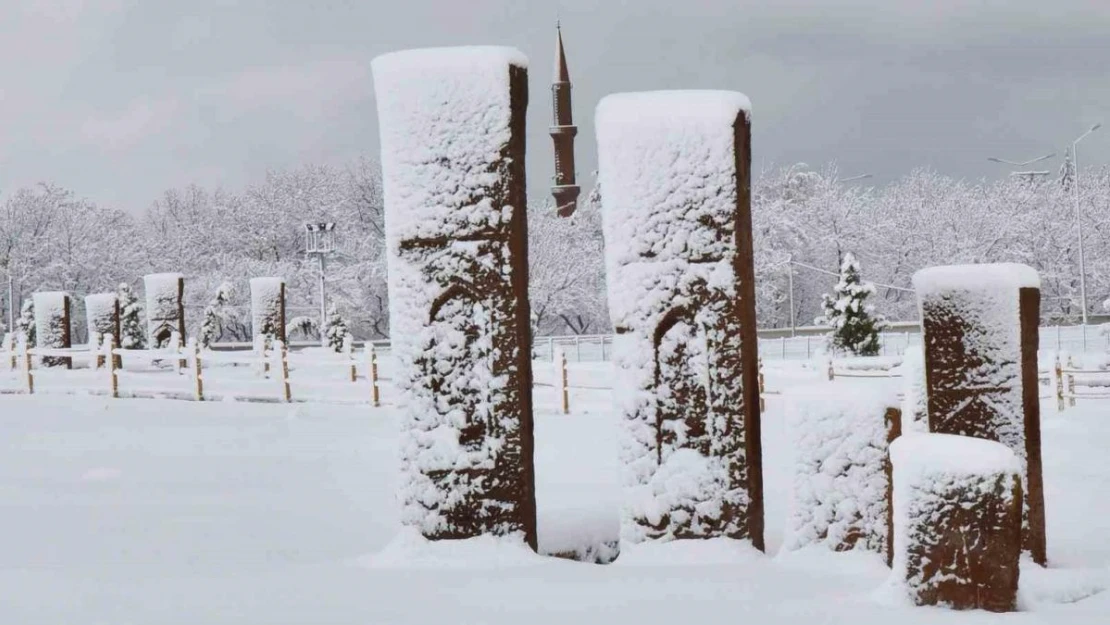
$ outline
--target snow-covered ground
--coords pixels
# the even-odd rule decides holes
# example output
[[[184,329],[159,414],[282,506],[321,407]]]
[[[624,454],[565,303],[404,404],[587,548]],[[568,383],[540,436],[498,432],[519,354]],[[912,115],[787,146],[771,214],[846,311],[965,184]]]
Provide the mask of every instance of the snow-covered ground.
[[[1091,399],[1057,415],[1052,398],[1043,400],[1044,453],[1050,569],[1022,566],[1023,614],[996,615],[890,605],[878,593],[888,573],[878,555],[807,550],[777,557],[786,520],[789,479],[783,396],[768,395],[764,431],[768,556],[736,543],[712,541],[627,548],[612,565],[599,565],[535,556],[519,548],[482,540],[430,545],[400,529],[395,499],[397,416],[395,407],[125,399],[55,395],[0,397],[0,623],[235,623],[419,623],[423,624],[750,623],[1106,623],[1110,602],[1110,523],[1109,402]],[[558,415],[555,388],[538,387],[536,439],[540,547],[548,553],[581,550],[615,540],[618,532],[617,426],[604,390],[572,390],[573,415]],[[777,362],[767,370],[768,391],[799,387],[821,379],[822,371]],[[609,386],[607,365],[598,363],[571,383]],[[887,385],[897,380],[846,379],[835,384]]]

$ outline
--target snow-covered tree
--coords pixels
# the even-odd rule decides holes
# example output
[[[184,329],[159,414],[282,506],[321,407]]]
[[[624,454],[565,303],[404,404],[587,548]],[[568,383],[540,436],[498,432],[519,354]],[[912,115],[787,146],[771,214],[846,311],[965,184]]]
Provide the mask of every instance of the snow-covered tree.
[[[128,283],[121,283],[117,286],[120,305],[120,319],[121,329],[120,346],[124,349],[143,349],[146,342],[146,329],[141,318],[143,306],[140,300]]]
[[[223,282],[218,286],[215,294],[210,302],[206,307],[203,314],[203,319],[198,339],[201,347],[207,348],[220,339],[226,326],[241,323],[239,312],[230,305],[234,296],[234,286],[229,282]]]
[[[292,341],[295,335],[299,335],[302,339],[309,339],[319,336],[319,324],[315,318],[307,316],[297,316],[288,321],[286,325],[286,336],[288,340]]]
[[[33,300],[30,297],[22,302],[20,314],[15,323],[15,331],[26,336],[28,346],[35,346],[36,342],[36,329]]]
[[[835,287],[834,292],[823,296],[823,303],[824,314],[816,319],[816,323],[833,328],[829,340],[829,346],[834,352],[865,356],[875,355],[879,353],[879,333],[885,325],[885,319],[874,312],[874,306],[866,303],[867,298],[875,293],[874,284],[861,282],[860,265],[851,252],[844,254],[840,269],[840,278]]]
[[[324,329],[327,345],[337,352],[341,352],[345,341],[347,337],[350,333],[347,321],[339,312],[336,304],[332,303],[327,309],[326,324]]]

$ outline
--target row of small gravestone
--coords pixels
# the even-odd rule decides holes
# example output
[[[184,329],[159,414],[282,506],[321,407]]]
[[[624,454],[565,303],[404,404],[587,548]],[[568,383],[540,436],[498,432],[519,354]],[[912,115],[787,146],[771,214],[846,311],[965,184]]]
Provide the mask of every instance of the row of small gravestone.
[[[185,338],[184,298],[184,277],[176,272],[145,275],[146,312],[149,337],[153,345],[164,345],[173,334]],[[72,298],[68,292],[39,292],[32,295],[34,305],[36,345],[45,348],[69,348],[71,344],[71,326]],[[285,287],[283,278],[255,278],[251,280],[252,306],[252,326],[257,329],[269,329],[284,341],[285,317]],[[85,296],[86,319],[89,337],[110,335],[114,337],[121,337],[121,313],[118,295],[114,293],[98,293]],[[43,358],[44,366],[70,366],[71,360],[63,357]]]
[[[381,140],[391,299],[391,334],[407,411],[401,450],[403,519],[433,540],[515,534],[536,548],[524,149],[528,61],[512,48],[474,47],[407,51],[376,58],[373,64]],[[621,460],[627,475],[622,539],[632,541],[725,537],[744,539],[763,549],[763,496],[750,209],[750,104],[738,92],[704,91],[625,94],[606,97],[598,106],[596,119],[610,316],[617,335],[614,344],[615,402],[626,426]],[[837,525],[836,549],[865,547],[888,554],[897,580],[916,603],[1013,610],[1021,545],[1042,565],[1045,555],[1036,382],[1037,279],[1027,267],[993,266],[923,271],[915,279],[924,318],[929,433],[897,438],[899,418],[885,403],[852,402],[823,428],[803,434],[818,438],[808,470],[832,470],[830,450],[862,428],[874,434],[867,455],[848,458],[833,476],[862,464],[872,502],[847,500],[845,518],[821,521],[810,539],[828,541],[830,526]],[[810,482],[807,500],[822,506],[834,497],[835,480]]]

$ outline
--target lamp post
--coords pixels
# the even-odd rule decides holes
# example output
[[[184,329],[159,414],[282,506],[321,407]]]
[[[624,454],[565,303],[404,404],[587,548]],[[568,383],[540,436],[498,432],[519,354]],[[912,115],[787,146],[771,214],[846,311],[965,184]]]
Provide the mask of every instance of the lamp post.
[[[334,252],[334,222],[321,222],[319,223],[306,223],[306,255],[310,257],[314,256],[318,259],[319,277],[320,307],[320,328],[321,344],[326,346],[327,340],[325,331],[327,316],[325,277],[326,267],[326,256]]]
[[[992,162],[1009,165],[1017,167],[1023,167],[1052,158],[1057,154],[1051,153],[1037,158],[1022,162],[1016,162],[1004,159],[993,157],[988,157],[987,160]],[[1027,182],[1032,182],[1038,176],[1047,176],[1051,172],[1043,171],[1015,171],[1011,172],[1011,176],[1016,177],[1023,176],[1027,176]]]
[[[837,179],[836,182],[840,183],[851,182],[856,181],[873,177],[873,174],[869,173],[859,175],[855,176],[846,178]]]
[[[1081,219],[1080,173],[1077,151],[1077,147],[1080,141],[1101,127],[1101,123],[1096,123],[1072,143],[1072,156],[1075,169],[1074,181],[1075,193],[1075,218],[1077,231],[1079,260],[1082,336],[1083,348],[1086,352],[1087,305],[1085,279],[1085,260]]]

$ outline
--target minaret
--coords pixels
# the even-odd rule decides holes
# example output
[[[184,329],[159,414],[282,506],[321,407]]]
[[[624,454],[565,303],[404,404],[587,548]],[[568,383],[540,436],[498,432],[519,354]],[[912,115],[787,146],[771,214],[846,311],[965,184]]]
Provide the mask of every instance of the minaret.
[[[549,131],[554,143],[554,155],[555,171],[552,192],[559,216],[566,217],[571,215],[575,212],[580,189],[576,184],[574,152],[574,138],[578,130],[572,121],[571,86],[561,36],[561,28],[557,22],[557,31],[554,75],[552,87],[553,107],[553,124]]]

